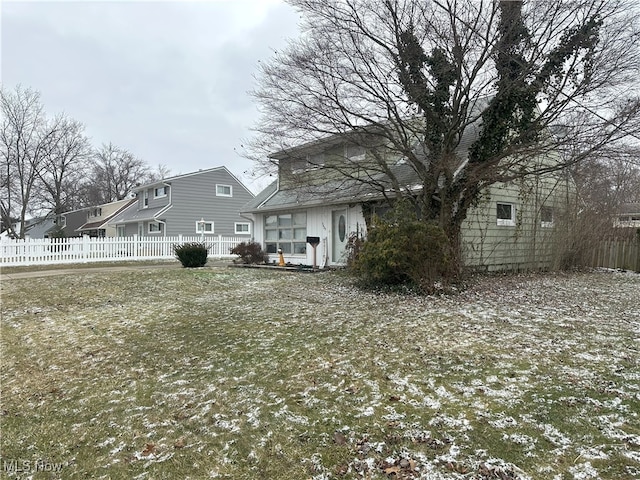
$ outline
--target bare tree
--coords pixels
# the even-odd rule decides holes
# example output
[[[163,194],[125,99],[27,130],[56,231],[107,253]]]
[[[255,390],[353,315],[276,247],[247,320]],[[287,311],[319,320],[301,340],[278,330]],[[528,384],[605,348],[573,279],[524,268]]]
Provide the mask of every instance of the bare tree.
[[[605,224],[611,224],[614,215],[620,211],[620,207],[626,203],[640,203],[640,166],[637,162],[640,157],[640,152],[633,150],[629,151],[622,151],[605,159],[588,159],[572,167],[572,174],[577,183],[583,204],[583,208],[587,208],[594,215],[601,217]]]
[[[26,234],[26,217],[38,209],[33,202],[38,182],[46,159],[54,147],[58,132],[58,125],[48,125],[38,92],[18,86],[13,93],[2,88],[0,92],[2,115],[0,131],[1,166],[2,174],[0,181],[2,188],[0,200],[0,215],[9,235],[15,238],[24,238]]]
[[[128,197],[136,186],[149,181],[151,177],[150,167],[141,159],[136,157],[127,150],[109,143],[104,145],[93,154],[93,167],[88,182],[83,185],[83,203],[87,205],[96,205],[121,200]]]
[[[59,115],[50,122],[50,127],[55,133],[52,139],[52,146],[44,157],[42,167],[39,171],[41,185],[40,194],[43,206],[57,217],[64,212],[80,207],[79,201],[80,187],[88,172],[91,149],[90,143],[84,133],[84,125],[64,115]]]
[[[268,170],[284,155],[272,156],[273,152],[295,155],[297,145],[340,133],[369,148],[372,135],[379,139],[372,163],[365,165],[345,160],[323,168],[338,169],[343,178],[366,183],[397,196],[410,195],[426,220],[438,220],[455,246],[459,243],[460,227],[470,208],[485,188],[495,183],[561,168],[593,158],[606,158],[640,136],[638,82],[640,68],[638,15],[631,0],[566,0],[542,4],[538,2],[479,0],[289,0],[303,16],[303,35],[262,66],[254,95],[264,113],[248,153]],[[403,183],[390,167],[389,158],[403,159],[421,183],[419,190]],[[530,161],[552,154],[559,160],[553,163]]]

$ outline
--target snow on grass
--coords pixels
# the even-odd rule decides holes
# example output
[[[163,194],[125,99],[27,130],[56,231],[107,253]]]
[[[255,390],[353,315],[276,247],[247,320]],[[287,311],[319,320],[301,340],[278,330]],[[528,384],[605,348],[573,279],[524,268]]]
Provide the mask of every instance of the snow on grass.
[[[122,478],[391,478],[464,479],[634,478],[640,471],[640,300],[640,275],[618,272],[560,275],[523,275],[480,278],[467,290],[455,296],[419,297],[358,291],[340,273],[304,274],[219,268],[212,269],[92,273],[2,282],[1,459],[63,462],[65,477]]]

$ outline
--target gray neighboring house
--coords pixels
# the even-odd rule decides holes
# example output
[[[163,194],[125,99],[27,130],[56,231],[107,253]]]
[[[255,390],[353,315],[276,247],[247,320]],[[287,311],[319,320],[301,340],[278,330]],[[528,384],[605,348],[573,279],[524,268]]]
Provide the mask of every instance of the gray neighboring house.
[[[179,235],[192,236],[201,235],[246,236],[247,240],[251,239],[253,232],[252,220],[240,215],[241,207],[254,199],[254,194],[247,188],[224,166],[213,168],[166,178],[156,182],[137,187],[134,191],[137,201],[111,219],[110,224],[116,227],[117,236],[175,236]]]
[[[61,216],[62,228],[63,235],[66,237],[79,237],[83,235],[78,230],[87,220],[87,216],[90,209],[87,207],[63,213]]]

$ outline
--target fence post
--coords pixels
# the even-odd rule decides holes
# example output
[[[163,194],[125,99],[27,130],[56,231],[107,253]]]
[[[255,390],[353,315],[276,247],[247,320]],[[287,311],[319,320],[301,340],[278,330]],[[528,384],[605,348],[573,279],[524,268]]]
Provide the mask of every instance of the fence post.
[[[87,263],[87,259],[89,254],[89,247],[90,249],[89,242],[89,238],[87,235],[83,235],[82,238],[82,245],[81,249],[82,253],[82,261],[83,263]]]

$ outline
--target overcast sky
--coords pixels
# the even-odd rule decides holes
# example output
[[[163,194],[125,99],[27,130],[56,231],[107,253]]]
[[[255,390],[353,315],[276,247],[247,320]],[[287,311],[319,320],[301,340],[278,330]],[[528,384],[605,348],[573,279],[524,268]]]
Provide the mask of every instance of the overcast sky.
[[[248,136],[257,116],[256,106],[247,92],[252,89],[258,61],[268,59],[274,50],[284,46],[287,38],[298,36],[298,16],[292,8],[277,0],[145,1],[74,2],[2,0],[1,5],[1,80],[4,88],[13,89],[19,84],[39,91],[47,114],[51,116],[61,112],[84,124],[93,146],[109,143],[125,148],[154,167],[165,164],[173,175],[224,165],[256,192],[270,181],[250,177],[253,164],[235,152]]]

